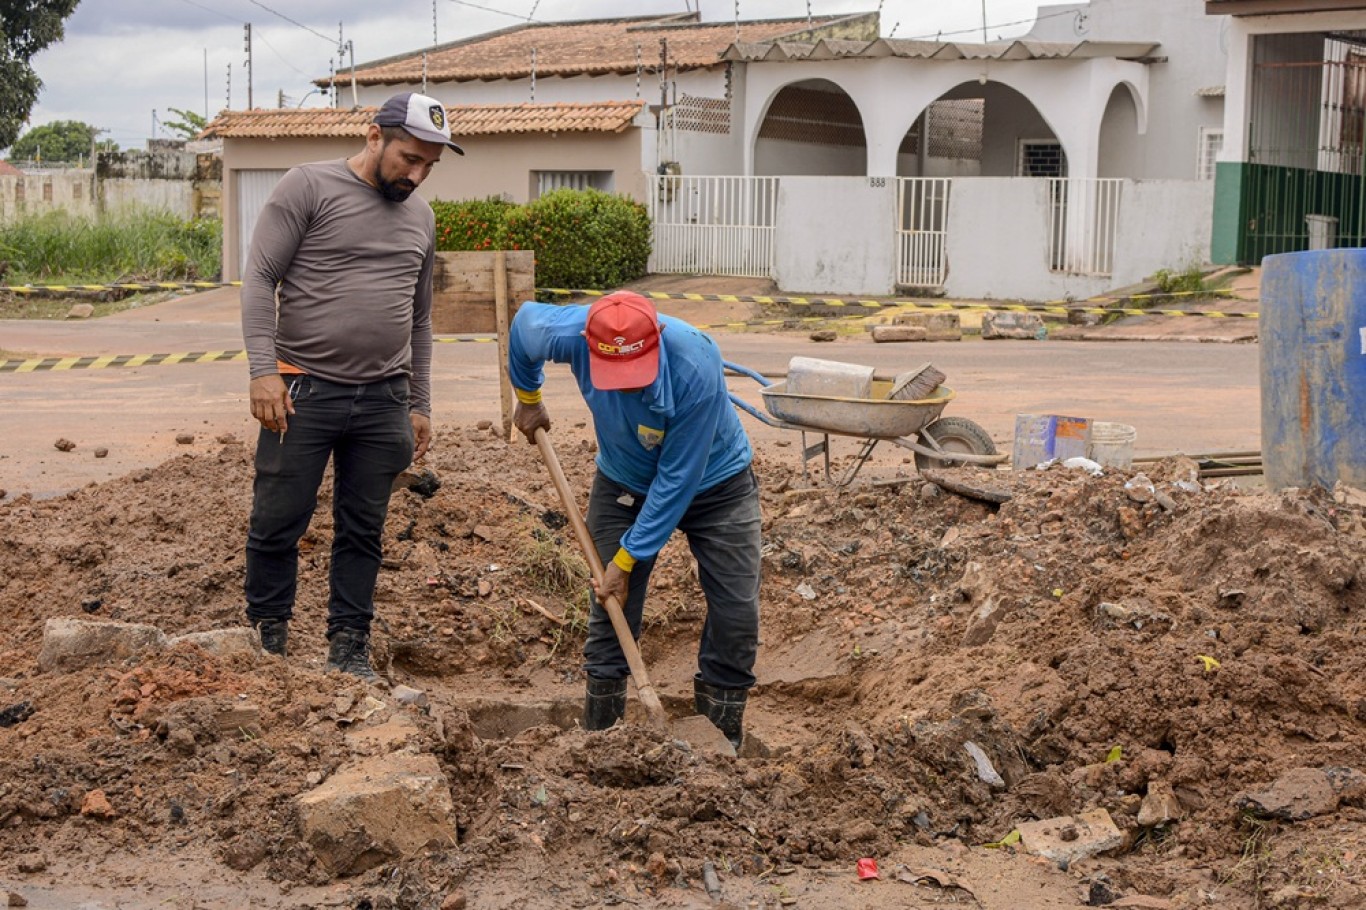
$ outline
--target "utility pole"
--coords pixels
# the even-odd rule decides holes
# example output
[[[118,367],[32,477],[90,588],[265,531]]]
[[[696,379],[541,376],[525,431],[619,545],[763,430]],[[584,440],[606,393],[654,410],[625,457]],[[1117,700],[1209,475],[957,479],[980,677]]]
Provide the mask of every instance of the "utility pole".
[[[225,109],[231,110],[232,106],[231,101],[231,65],[230,61],[227,66],[226,90]]]
[[[283,109],[285,105],[285,95],[282,87],[277,92],[277,108]]]
[[[987,31],[987,21],[986,0],[981,0],[982,16],[982,35],[984,44],[989,42]]]
[[[208,58],[207,48],[204,48],[204,115],[206,122],[209,118],[209,101],[208,103],[209,91]]]
[[[252,77],[252,46],[251,23],[244,23],[244,42],[247,90],[247,108],[250,109],[254,108]]]

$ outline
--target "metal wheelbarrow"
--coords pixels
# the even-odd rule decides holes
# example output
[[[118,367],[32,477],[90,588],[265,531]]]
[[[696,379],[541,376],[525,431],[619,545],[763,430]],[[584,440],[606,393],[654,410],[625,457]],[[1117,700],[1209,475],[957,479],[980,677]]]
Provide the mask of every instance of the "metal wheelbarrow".
[[[727,370],[759,382],[766,411],[762,411],[732,392],[729,396],[734,406],[770,427],[802,432],[803,473],[809,483],[808,462],[823,455],[826,480],[836,486],[845,486],[852,482],[879,442],[888,442],[912,451],[917,469],[953,467],[968,464],[995,466],[1005,461],[1008,455],[998,454],[989,435],[977,424],[964,418],[940,416],[955,396],[952,390],[941,385],[929,397],[915,400],[891,400],[892,381],[873,379],[871,398],[848,398],[796,394],[786,391],[786,381],[773,382],[757,372],[733,363],[723,362]],[[847,436],[863,440],[858,455],[839,481],[831,479],[829,436]],[[821,435],[820,441],[808,446],[807,433]]]

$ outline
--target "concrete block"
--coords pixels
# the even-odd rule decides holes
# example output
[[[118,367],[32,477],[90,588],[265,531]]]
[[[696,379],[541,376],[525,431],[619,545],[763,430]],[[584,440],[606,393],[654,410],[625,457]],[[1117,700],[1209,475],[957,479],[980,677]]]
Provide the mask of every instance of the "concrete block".
[[[167,639],[166,647],[174,647],[181,644],[191,644],[213,655],[223,657],[234,655],[253,657],[261,655],[260,639],[254,629],[247,627],[233,627],[175,636]]]
[[[1045,857],[1063,866],[1122,846],[1125,839],[1105,809],[1098,808],[1073,816],[1065,816],[1020,824],[1018,828],[1021,838],[1021,847],[1028,853]]]
[[[321,864],[338,876],[357,874],[384,863],[409,858],[430,847],[454,846],[457,842],[449,784],[435,757],[429,754],[390,753],[342,768],[320,786],[297,797],[300,837],[311,846]]]
[[[899,313],[893,317],[892,326],[902,326],[921,327],[926,330],[928,341],[960,341],[962,337],[961,318],[959,312],[935,311]]]
[[[165,646],[166,638],[163,632],[155,626],[131,623],[90,621],[69,617],[56,617],[47,620],[44,629],[42,645],[37,664],[41,672],[66,671],[120,662],[149,649],[159,649]]]
[[[871,330],[872,340],[877,343],[920,342],[928,340],[928,332],[924,327],[918,326],[894,325],[884,325],[882,326],[874,326]]]
[[[988,312],[983,314],[981,324],[981,335],[983,339],[1044,340],[1047,336],[1047,330],[1041,317],[1037,313],[1021,312]]]

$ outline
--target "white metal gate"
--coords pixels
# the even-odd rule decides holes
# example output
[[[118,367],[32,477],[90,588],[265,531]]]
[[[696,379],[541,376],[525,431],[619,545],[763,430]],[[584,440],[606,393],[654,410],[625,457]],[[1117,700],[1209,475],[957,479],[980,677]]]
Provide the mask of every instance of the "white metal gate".
[[[936,288],[942,286],[947,278],[947,221],[951,182],[951,178],[898,178],[897,285]]]
[[[1117,229],[1119,225],[1122,178],[1047,178],[1049,197],[1049,266],[1052,271],[1095,276],[1109,276],[1113,272]]]
[[[238,224],[240,244],[238,251],[237,274],[242,275],[247,261],[253,230],[260,213],[274,188],[285,174],[285,169],[236,170]]]
[[[650,175],[649,211],[653,226],[653,249],[649,264],[650,272],[756,277],[767,278],[773,275],[778,177],[684,176]]]

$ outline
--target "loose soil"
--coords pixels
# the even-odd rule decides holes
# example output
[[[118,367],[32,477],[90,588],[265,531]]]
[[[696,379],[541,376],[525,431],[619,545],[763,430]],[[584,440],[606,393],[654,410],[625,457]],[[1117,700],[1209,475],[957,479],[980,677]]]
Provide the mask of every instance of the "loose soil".
[[[241,626],[242,550],[251,489],[251,445],[234,442],[46,501],[21,496],[0,505],[0,886],[35,907],[526,907],[1076,907],[1124,895],[1129,907],[1366,907],[1366,810],[1355,792],[1297,823],[1254,817],[1236,799],[1298,767],[1366,769],[1366,656],[1359,644],[1366,603],[1360,564],[1366,532],[1362,506],[1322,492],[1250,493],[1196,480],[1194,463],[1172,459],[1148,469],[1157,497],[1126,473],[960,471],[956,476],[1012,497],[1001,506],[950,493],[914,474],[850,489],[808,488],[781,455],[759,457],[765,542],[760,679],[746,718],[749,739],[739,759],[694,752],[645,726],[633,699],[627,725],[591,735],[576,728],[585,573],[536,450],[479,427],[443,427],[428,466],[440,483],[394,493],[376,602],[375,661],[390,681],[425,691],[430,705],[414,707],[321,668],[331,518],[328,485],[304,543],[291,657],[217,656],[190,643],[74,671],[38,670],[46,620],[60,616],[154,624],[170,635]],[[376,748],[434,755],[449,783],[459,841],[344,878],[330,875],[299,834],[297,798]],[[675,540],[660,558],[644,633],[644,656],[672,713],[686,715],[703,606],[687,547]],[[1061,868],[1008,842],[1019,823],[1105,808],[1125,837],[1117,849]],[[580,495],[589,485],[593,447],[583,426],[556,429],[560,458]],[[1176,818],[1143,827],[1137,817],[1149,791],[1174,793]],[[246,705],[260,722],[227,728],[217,718]],[[1001,780],[990,784],[964,746],[977,745]],[[860,882],[854,868],[862,857],[880,863],[881,880]],[[706,863],[723,889],[716,905],[703,888]]]

